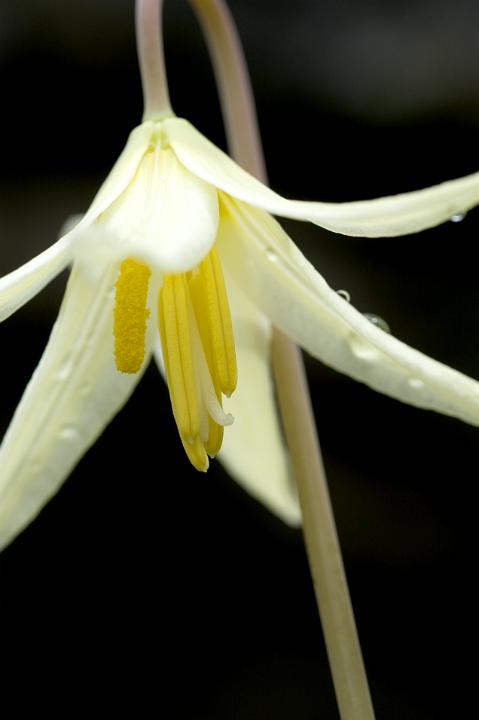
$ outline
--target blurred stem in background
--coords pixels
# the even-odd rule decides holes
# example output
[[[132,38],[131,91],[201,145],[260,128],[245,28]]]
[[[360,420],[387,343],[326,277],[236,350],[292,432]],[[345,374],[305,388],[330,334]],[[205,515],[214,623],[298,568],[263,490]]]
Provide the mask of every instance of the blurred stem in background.
[[[272,359],[280,408],[302,509],[304,536],[340,713],[342,720],[373,720],[374,713],[348,589],[311,403],[302,357],[299,348],[274,327],[272,333]],[[248,171],[266,184],[267,178],[252,89],[239,37],[229,10],[223,0],[190,0],[205,34],[217,82],[230,151],[234,159]]]
[[[163,0],[136,0],[136,38],[143,92],[144,106],[143,121],[150,120],[159,120],[168,115],[173,115],[170,102],[167,78],[164,57],[162,23],[162,12]]]

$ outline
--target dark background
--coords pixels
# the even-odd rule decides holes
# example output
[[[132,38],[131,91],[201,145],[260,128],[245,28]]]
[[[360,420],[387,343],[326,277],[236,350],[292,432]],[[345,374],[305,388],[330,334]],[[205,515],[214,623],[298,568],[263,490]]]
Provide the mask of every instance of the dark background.
[[[32,700],[39,714],[93,714],[221,720],[338,718],[300,532],[289,530],[248,497],[215,464],[205,477],[189,467],[177,437],[164,385],[153,365],[129,402],[37,520],[0,557],[0,705],[14,700],[17,710],[3,715],[14,718]],[[411,190],[479,169],[479,5],[473,0],[337,0],[284,2],[237,0],[230,3],[239,25],[251,69],[272,187],[291,197],[343,201]],[[400,405],[312,361],[306,361],[345,560],[378,719],[421,720],[467,716],[476,703],[476,660],[465,656],[477,644],[476,593],[471,585],[476,568],[476,484],[479,455],[479,431],[454,420]],[[132,0],[0,1],[0,270],[3,274],[51,244],[67,215],[84,210],[142,114],[134,40]],[[474,210],[465,219],[413,237],[381,240],[343,238],[297,222],[284,225],[333,287],[348,289],[357,308],[383,315],[399,338],[468,374],[478,377],[477,248],[479,217]],[[166,4],[166,49],[173,107],[221,146],[225,141],[212,76],[198,27],[186,2],[169,0]],[[1,375],[0,432],[4,431],[45,344],[61,298],[65,277],[61,277],[1,327]]]

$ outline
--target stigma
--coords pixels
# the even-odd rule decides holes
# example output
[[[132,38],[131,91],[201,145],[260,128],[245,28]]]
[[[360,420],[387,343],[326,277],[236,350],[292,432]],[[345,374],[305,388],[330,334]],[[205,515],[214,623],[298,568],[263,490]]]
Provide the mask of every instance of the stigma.
[[[183,446],[191,462],[198,470],[206,471],[209,465],[208,456],[214,457],[222,446],[223,428],[233,422],[232,416],[224,412],[222,406],[222,394],[229,396],[235,390],[237,379],[236,358],[231,318],[221,265],[214,247],[196,268],[189,272],[165,275],[158,302],[158,319],[165,369],[173,412]]]

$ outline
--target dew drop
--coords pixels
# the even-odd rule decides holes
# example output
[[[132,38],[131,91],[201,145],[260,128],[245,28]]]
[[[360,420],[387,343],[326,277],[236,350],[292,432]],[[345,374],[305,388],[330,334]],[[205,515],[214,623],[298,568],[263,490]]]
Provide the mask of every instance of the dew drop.
[[[364,317],[368,319],[371,323],[383,331],[389,334],[392,333],[389,324],[381,317],[376,314],[372,313],[364,313]]]
[[[368,362],[373,362],[377,360],[379,356],[379,354],[376,349],[367,344],[358,336],[354,336],[350,341],[350,347],[353,354],[359,359]]]
[[[350,294],[347,290],[343,289],[339,289],[335,292],[337,292],[337,294],[349,303],[351,302],[351,298]]]
[[[422,389],[424,387],[424,383],[421,379],[417,378],[410,378],[408,381],[409,386],[413,389],[418,390]]]
[[[278,262],[278,256],[276,252],[271,248],[267,248],[266,250],[266,254],[268,258],[271,262]]]
[[[72,440],[76,437],[77,433],[75,429],[69,426],[64,426],[60,432],[60,437],[62,440],[66,440],[68,441]]]
[[[61,365],[56,374],[56,379],[61,382],[67,379],[71,373],[71,363],[69,359],[68,359]]]
[[[467,213],[465,212],[463,213],[456,213],[451,216],[450,219],[451,222],[456,223],[461,222],[465,218]]]

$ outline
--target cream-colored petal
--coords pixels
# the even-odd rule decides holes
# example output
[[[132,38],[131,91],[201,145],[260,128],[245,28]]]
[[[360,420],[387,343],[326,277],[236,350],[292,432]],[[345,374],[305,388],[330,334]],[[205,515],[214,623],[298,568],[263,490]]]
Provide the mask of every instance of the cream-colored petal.
[[[23,265],[0,279],[0,322],[6,319],[39,292],[57,275],[66,267],[71,260],[73,249],[71,240],[69,236],[61,239],[40,254]]]
[[[64,234],[62,239],[77,240],[80,233],[85,240],[84,233],[122,194],[134,179],[141,164],[143,158],[150,148],[157,143],[157,124],[147,121],[136,128],[131,132],[126,145],[112,169],[98,191],[86,213],[69,218],[63,229]],[[77,249],[81,252],[81,243],[78,243]]]
[[[113,241],[109,252],[119,255],[133,255],[159,268],[164,272],[177,273],[189,270],[200,262],[208,253],[215,240],[218,223],[218,201],[216,189],[191,173],[180,163],[171,149],[163,147],[158,143],[155,148],[145,154],[140,163],[137,173],[128,187],[98,220]]]
[[[173,118],[165,121],[165,129],[171,145],[181,162],[192,172],[231,196],[276,215],[290,218],[310,221],[332,231],[348,235],[373,237],[401,235],[417,232],[439,224],[457,214],[463,213],[479,203],[479,172],[418,191],[365,201],[342,203],[328,203],[287,200],[272,191],[247,173],[183,119]],[[294,136],[287,139],[288,145],[294,144]]]
[[[270,320],[310,353],[327,364],[385,394],[419,407],[430,409],[459,418],[474,425],[479,425],[479,383],[413,349],[379,329],[328,286],[325,281],[306,260],[274,219],[266,213],[235,202],[226,197],[224,201],[228,209],[221,218],[218,239],[225,265],[251,299],[269,316]]]
[[[134,177],[155,133],[155,123],[146,122],[133,130],[121,155],[98,192],[86,214],[78,220],[77,226],[68,226],[68,232],[53,245],[38,256],[4,277],[0,279],[0,321],[5,319],[35,295],[71,262],[74,245],[81,231],[85,229],[121,195]]]
[[[134,177],[139,167],[143,157],[148,150],[150,143],[155,141],[155,133],[156,127],[155,123],[148,121],[135,128],[130,134],[126,145],[109,174],[98,191],[81,223],[82,228],[100,215],[116,200],[127,187]]]
[[[234,416],[236,422],[225,430],[222,448],[217,457],[224,465],[230,475],[253,496],[288,524],[298,526],[302,519],[285,443],[282,435],[275,398],[270,359],[270,342],[271,328],[267,319],[249,300],[225,270],[225,276],[233,323],[238,369],[238,387],[229,399],[225,399],[225,409]]]
[[[74,466],[129,397],[141,374],[127,375],[119,373],[114,366],[112,328],[113,324],[114,284],[118,271],[114,265],[84,272],[81,266],[74,265],[60,313],[42,358],[26,390],[0,448],[0,548],[9,543],[38,513],[60,486]]]

